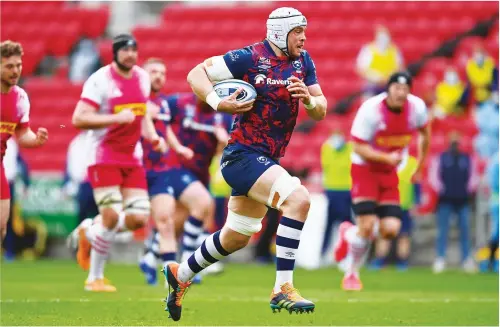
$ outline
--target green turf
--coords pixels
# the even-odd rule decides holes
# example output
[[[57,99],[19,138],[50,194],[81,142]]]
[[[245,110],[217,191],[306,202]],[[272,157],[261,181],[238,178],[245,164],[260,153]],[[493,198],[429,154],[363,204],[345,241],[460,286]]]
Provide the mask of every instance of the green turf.
[[[237,325],[400,325],[423,325],[474,326],[481,325],[498,326],[498,275],[490,274],[467,275],[457,271],[434,276],[428,269],[415,268],[403,273],[392,270],[377,272],[363,272],[364,291],[357,293],[346,293],[339,290],[341,274],[334,269],[324,269],[316,271],[298,270],[295,274],[296,285],[304,296],[316,302],[315,314],[291,315],[287,312],[273,314],[269,306],[269,297],[274,280],[274,268],[249,265],[229,265],[223,275],[206,277],[202,285],[194,285],[185,298],[182,319],[177,324],[170,320],[162,302],[167,292],[160,285],[153,287],[145,285],[138,268],[134,266],[108,265],[107,276],[119,290],[113,294],[93,294],[83,291],[83,282],[86,276],[73,261],[38,261],[6,264],[1,265],[1,325]]]

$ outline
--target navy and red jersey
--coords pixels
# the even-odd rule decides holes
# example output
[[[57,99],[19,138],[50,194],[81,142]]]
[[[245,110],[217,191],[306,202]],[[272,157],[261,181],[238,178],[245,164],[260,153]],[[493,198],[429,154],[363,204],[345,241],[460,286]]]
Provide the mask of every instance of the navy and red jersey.
[[[209,106],[199,100],[194,93],[180,93],[168,97],[167,100],[171,118],[170,123],[173,130],[181,144],[193,150],[194,156],[191,160],[187,160],[177,154],[173,151],[169,151],[166,156],[169,167],[181,167],[189,170],[203,183],[207,185],[209,181],[209,168],[213,157],[217,149],[218,143],[214,133],[214,127],[222,127],[229,132],[232,122],[232,116],[227,114],[216,112]]]
[[[144,168],[148,171],[165,171],[169,169],[168,162],[165,154],[153,150],[153,147],[151,143],[142,138],[141,140],[143,149],[143,162]],[[153,122],[158,135],[166,140],[166,128],[168,125],[171,118],[167,99],[166,95],[160,93],[158,94],[151,94],[150,100],[157,105],[160,109],[159,113],[153,118]]]
[[[244,114],[237,115],[232,129],[229,144],[239,143],[254,149],[270,157],[277,158],[284,156],[286,147],[289,142],[296,123],[299,107],[299,99],[292,98],[290,92],[285,88],[291,83],[288,79],[293,75],[302,80],[307,87],[318,83],[314,64],[307,51],[302,51],[300,58],[292,59],[286,56],[280,57],[276,56],[268,40],[263,41],[241,49],[228,52],[223,56],[226,64],[234,78],[243,80],[254,86],[258,95],[252,109]]]

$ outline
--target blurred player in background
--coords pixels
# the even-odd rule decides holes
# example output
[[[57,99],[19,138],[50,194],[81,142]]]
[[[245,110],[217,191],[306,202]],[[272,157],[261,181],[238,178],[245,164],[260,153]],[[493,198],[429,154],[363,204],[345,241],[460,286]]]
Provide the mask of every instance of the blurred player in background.
[[[345,273],[342,285],[343,290],[361,290],[362,286],[359,276],[359,270],[371,242],[379,237],[391,239],[399,235],[402,214],[399,195],[397,167],[400,163],[415,131],[420,135],[418,146],[418,160],[414,178],[419,179],[428,149],[430,134],[426,106],[423,100],[410,93],[412,79],[410,75],[401,71],[392,75],[387,84],[387,91],[365,101],[358,111],[352,125],[351,134],[353,141],[352,168],[351,166],[353,210],[356,216],[356,226],[347,221],[340,225],[338,240],[335,246],[335,260],[341,262],[349,253],[352,257],[352,261]]]
[[[226,145],[229,137],[228,133],[233,119],[230,115],[215,111],[207,104],[198,99],[194,93],[183,93],[170,96],[167,101],[170,109],[171,117],[170,123],[180,142],[192,150],[195,154],[191,160],[172,152],[167,153],[167,161],[171,168],[168,172],[167,183],[171,192],[170,196],[176,199],[177,207],[176,219],[184,220],[185,216],[182,212],[187,213],[188,217],[184,224],[184,233],[182,237],[182,260],[187,260],[194,252],[199,245],[199,238],[203,233],[205,223],[213,221],[214,211],[214,201],[208,189],[210,177],[209,168],[215,154]],[[200,282],[198,276],[196,282]]]
[[[95,217],[99,212],[95,202],[91,186],[87,176],[88,160],[87,161],[88,156],[91,152],[91,145],[89,133],[93,133],[90,131],[83,131],[73,138],[68,148],[65,171],[63,181],[63,191],[67,196],[76,197],[78,208],[78,224],[90,217]],[[71,235],[67,240],[72,240]],[[74,245],[76,249],[76,244]]]
[[[396,248],[396,253],[397,259],[396,266],[398,270],[403,271],[408,270],[408,260],[410,252],[411,242],[410,236],[412,227],[412,218],[410,212],[418,201],[419,190],[419,185],[412,182],[413,173],[417,167],[417,159],[413,156],[406,154],[397,168],[399,181],[400,206],[402,211],[400,232],[397,239]],[[375,249],[375,254],[376,258],[371,262],[370,267],[375,270],[381,269],[386,263],[391,247],[391,240],[380,238],[376,240]]]
[[[241,49],[210,58],[193,68],[188,75],[188,81],[197,96],[219,112],[237,114],[231,133],[231,137],[222,157],[221,167],[224,178],[233,189],[228,205],[228,214],[225,225],[221,230],[209,236],[190,258],[180,264],[173,263],[165,267],[164,273],[172,289],[167,300],[167,308],[173,320],[180,320],[183,297],[194,276],[205,268],[247,245],[252,235],[262,228],[261,222],[267,211],[266,205],[281,210],[283,214],[277,233],[277,268],[276,281],[272,291],[270,305],[273,310],[284,308],[292,312],[312,311],[315,305],[302,297],[293,285],[293,270],[301,233],[310,205],[309,193],[298,178],[290,176],[279,164],[279,158],[284,155],[295,125],[300,101],[304,104],[310,117],[318,121],[325,117],[327,104],[317,80],[314,63],[304,48],[307,20],[298,10],[291,8],[279,8],[271,13],[267,22],[267,38],[263,41]],[[241,79],[251,84],[256,88],[258,95],[255,101],[237,102],[236,98],[243,90],[239,90],[222,100],[213,89],[213,83],[233,78]]]
[[[1,106],[0,115],[0,153],[2,161],[4,157],[7,146],[7,142],[13,134],[15,135],[17,142],[20,147],[39,147],[46,143],[48,139],[48,131],[44,128],[38,128],[36,133],[31,130],[29,122],[30,103],[27,95],[25,91],[17,85],[22,71],[22,63],[23,49],[21,44],[8,40],[0,43],[1,61],[1,93],[0,102]],[[1,240],[5,237],[8,218],[10,211],[10,193],[8,181],[7,181],[2,163],[0,175],[0,230]]]
[[[491,196],[490,201],[490,212],[492,223],[491,234],[489,242],[489,251],[490,249],[489,264],[490,268],[495,272],[498,273],[499,269],[498,253],[499,243],[499,156],[498,151],[490,160],[488,167],[488,179],[490,187]]]
[[[11,261],[15,259],[16,251],[16,245],[22,235],[22,219],[19,214],[16,214],[16,204],[18,205],[16,197],[16,179],[20,176],[23,182],[24,190],[26,191],[30,184],[30,173],[26,162],[20,153],[15,139],[11,138],[7,141],[7,148],[2,162],[7,182],[8,182],[11,197],[10,202],[10,209],[6,234],[2,244],[4,250],[3,257],[6,261]]]
[[[214,221],[216,230],[221,230],[225,222],[227,212],[226,207],[227,201],[230,196],[231,192],[231,188],[224,179],[220,168],[220,164],[222,156],[222,150],[214,156],[211,165],[209,169],[210,173],[210,192],[214,198],[215,204],[215,208]]]
[[[168,171],[170,167],[168,163],[166,154],[155,150],[155,148],[148,140],[143,138],[142,142],[143,152],[143,160],[145,168],[149,195],[151,203],[151,211],[156,227],[147,245],[145,253],[140,262],[140,267],[145,275],[148,284],[156,284],[157,276],[157,260],[160,259],[165,264],[176,260],[177,248],[177,241],[175,237],[175,227],[173,219],[173,215],[175,208],[175,201],[168,193]],[[193,157],[193,151],[179,143],[170,126],[171,115],[166,95],[161,92],[166,82],[166,75],[167,69],[165,63],[159,58],[149,58],[144,65],[144,69],[148,72],[151,82],[151,90],[150,99],[156,106],[152,108],[151,116],[153,120],[157,134],[165,138],[173,151],[189,159]],[[154,249],[152,244],[156,245]]]
[[[95,219],[93,225],[81,224],[76,231],[79,237],[77,258],[79,265],[85,270],[89,269],[89,275],[85,283],[85,291],[113,292],[117,289],[104,281],[104,267],[112,242],[117,231],[126,230],[136,230],[145,224],[150,214],[150,204],[147,194],[147,186],[144,168],[141,166],[142,152],[140,141],[141,133],[161,152],[167,151],[164,139],[158,136],[147,109],[151,86],[149,76],[146,71],[136,65],[138,54],[136,39],[129,35],[123,34],[113,38],[113,62],[97,71],[85,82],[80,100],[73,115],[73,123],[77,128],[93,130],[91,137],[93,151],[89,155],[88,175],[100,213],[100,219]]]

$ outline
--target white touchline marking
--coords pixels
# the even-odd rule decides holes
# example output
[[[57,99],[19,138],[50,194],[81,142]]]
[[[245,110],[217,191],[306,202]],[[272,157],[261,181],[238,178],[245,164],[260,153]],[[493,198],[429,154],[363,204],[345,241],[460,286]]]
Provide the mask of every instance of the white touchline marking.
[[[330,303],[347,303],[351,304],[362,303],[382,303],[407,301],[411,303],[488,303],[494,303],[500,300],[497,298],[409,298],[405,299],[399,298],[385,298],[380,299],[374,298],[350,298],[344,299],[335,298],[333,299],[313,299],[317,302]],[[131,298],[117,299],[109,299],[103,298],[99,299],[79,298],[72,298],[32,299],[0,299],[0,303],[57,303],[80,302],[97,302],[152,302],[161,303],[165,302],[165,298],[141,298],[135,299]],[[221,297],[217,298],[196,298],[195,301],[204,302],[218,302],[222,301],[235,302],[266,302],[270,300],[267,298],[252,297],[250,298]]]

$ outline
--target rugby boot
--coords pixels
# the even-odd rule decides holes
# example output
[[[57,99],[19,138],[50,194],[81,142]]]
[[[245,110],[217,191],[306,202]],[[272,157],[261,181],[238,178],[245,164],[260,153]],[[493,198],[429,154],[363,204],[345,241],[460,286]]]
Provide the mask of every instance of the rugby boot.
[[[297,290],[288,282],[280,286],[282,290],[278,293],[274,293],[274,289],[271,295],[270,306],[274,314],[277,310],[279,312],[283,309],[287,310],[290,314],[294,312],[297,314],[307,312],[305,313],[314,312],[315,304],[308,300],[303,298]]]
[[[168,283],[169,287],[169,292],[168,296],[165,300],[167,304],[165,310],[169,312],[169,317],[175,321],[179,321],[181,317],[182,307],[182,302],[185,295],[191,283],[190,281],[186,282],[182,282],[178,279],[178,275],[179,263],[170,263],[164,267],[162,271]]]

